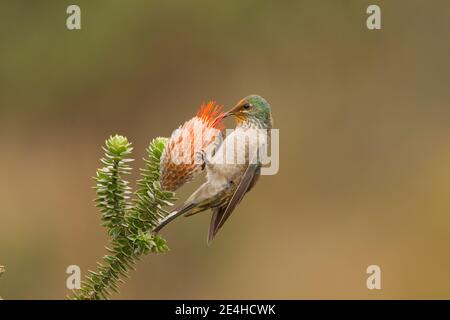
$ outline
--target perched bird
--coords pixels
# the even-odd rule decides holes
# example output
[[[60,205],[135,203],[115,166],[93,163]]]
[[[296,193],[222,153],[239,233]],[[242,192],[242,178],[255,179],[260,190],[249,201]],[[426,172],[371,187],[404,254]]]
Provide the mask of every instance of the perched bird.
[[[207,181],[198,188],[184,203],[180,208],[173,211],[161,221],[153,231],[156,233],[175,218],[182,215],[189,216],[212,208],[213,213],[211,221],[207,240],[209,244],[247,192],[254,186],[260,174],[261,164],[258,154],[261,148],[266,148],[269,138],[268,132],[272,127],[273,123],[270,105],[265,99],[257,95],[251,95],[239,101],[239,103],[229,111],[220,116],[220,120],[229,116],[234,116],[236,120],[236,129],[226,137],[215,153],[210,157],[204,152],[200,152],[197,156],[202,159],[207,171]],[[230,149],[236,153],[231,156],[233,161],[229,161],[230,157]],[[235,156],[241,160],[237,161]],[[265,134],[261,135],[262,130]],[[229,147],[234,145],[238,147]]]

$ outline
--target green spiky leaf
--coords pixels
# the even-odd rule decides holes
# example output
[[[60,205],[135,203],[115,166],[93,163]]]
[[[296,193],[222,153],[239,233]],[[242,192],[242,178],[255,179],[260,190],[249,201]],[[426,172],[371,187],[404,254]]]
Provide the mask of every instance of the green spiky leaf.
[[[97,170],[95,178],[96,183],[95,188],[97,195],[95,202],[101,213],[102,226],[106,227],[110,238],[110,246],[106,248],[108,254],[103,257],[103,261],[98,263],[97,271],[90,271],[83,284],[81,289],[75,292],[73,298],[78,299],[108,299],[112,292],[118,293],[118,287],[128,275],[129,270],[134,270],[134,264],[144,255],[150,253],[162,253],[167,251],[168,247],[165,240],[159,236],[149,233],[157,224],[159,219],[165,216],[166,212],[163,207],[171,204],[174,199],[174,193],[162,190],[159,183],[159,161],[166,143],[167,138],[157,138],[152,141],[147,149],[147,156],[144,160],[145,167],[141,169],[141,178],[137,182],[137,188],[134,199],[130,200],[131,189],[128,181],[124,180],[123,176],[129,174],[131,170],[129,163],[134,160],[127,158],[132,152],[132,145],[125,136],[115,135],[107,140],[103,148],[105,155],[101,160],[103,167]]]

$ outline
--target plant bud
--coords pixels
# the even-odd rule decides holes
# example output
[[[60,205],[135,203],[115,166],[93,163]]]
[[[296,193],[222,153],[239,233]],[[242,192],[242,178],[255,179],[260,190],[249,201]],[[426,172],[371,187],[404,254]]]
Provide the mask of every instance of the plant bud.
[[[213,100],[206,104],[202,104],[201,108],[195,117],[185,123],[173,132],[162,153],[160,164],[160,181],[162,189],[170,191],[174,191],[186,183],[190,181],[203,170],[204,164],[202,160],[199,156],[203,151],[206,157],[214,153],[220,145],[222,141],[222,133],[223,125],[221,121],[223,116],[221,111],[222,107],[217,105]]]

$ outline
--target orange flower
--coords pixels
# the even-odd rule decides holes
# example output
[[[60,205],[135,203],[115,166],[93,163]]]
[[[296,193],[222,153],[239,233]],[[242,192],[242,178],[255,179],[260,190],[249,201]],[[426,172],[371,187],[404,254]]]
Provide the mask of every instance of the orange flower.
[[[187,182],[191,181],[203,168],[202,164],[197,157],[198,152],[204,151],[208,155],[213,152],[221,144],[223,126],[222,121],[223,113],[221,112],[222,106],[217,105],[213,100],[206,104],[202,104],[196,116],[175,130],[166,145],[161,157],[160,168],[160,177],[161,187],[165,190],[173,191],[177,189]]]

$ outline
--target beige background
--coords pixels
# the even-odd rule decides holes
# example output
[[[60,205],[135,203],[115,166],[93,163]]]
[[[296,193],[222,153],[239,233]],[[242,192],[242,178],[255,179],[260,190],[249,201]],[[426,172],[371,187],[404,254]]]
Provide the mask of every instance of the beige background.
[[[281,154],[279,175],[262,178],[256,188],[247,196],[210,248],[205,245],[209,214],[176,221],[163,232],[171,249],[170,254],[146,257],[116,298],[132,299],[177,298],[327,298],[450,298],[450,79],[450,1],[365,1],[359,0],[259,1],[76,1],[82,8],[82,31],[65,30],[65,8],[74,1],[7,1],[0,3],[0,263],[8,268],[0,283],[0,295],[6,299],[63,299],[67,293],[65,268],[76,263],[86,272],[104,253],[107,238],[93,203],[92,177],[100,163],[101,145],[110,134],[123,133],[135,144],[135,176],[148,141],[157,135],[167,136],[186,119],[195,114],[200,103],[212,98],[228,106],[250,93],[262,94],[272,105],[276,128],[280,128]],[[382,31],[370,31],[365,27],[366,7],[374,2],[382,6]],[[367,265],[378,264],[382,269],[382,291],[368,291],[365,286]],[[186,186],[177,196],[185,198],[196,184]]]

